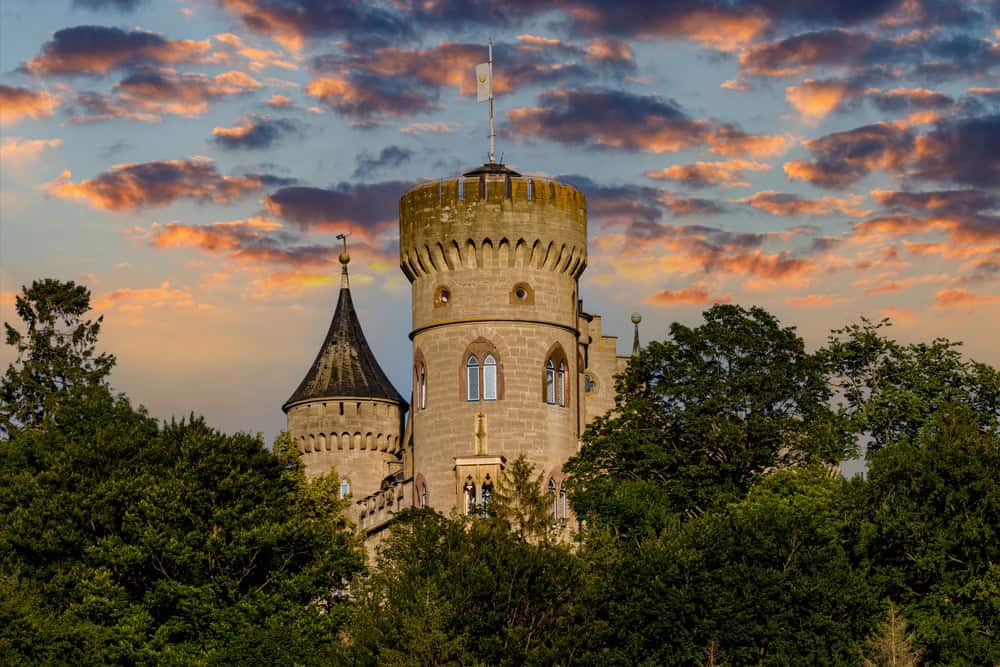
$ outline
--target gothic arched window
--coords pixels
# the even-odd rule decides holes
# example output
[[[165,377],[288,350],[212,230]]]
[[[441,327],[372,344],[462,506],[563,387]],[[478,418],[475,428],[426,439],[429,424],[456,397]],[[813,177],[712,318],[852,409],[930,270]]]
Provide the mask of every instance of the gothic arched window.
[[[495,357],[491,354],[487,354],[483,363],[483,400],[491,401],[497,399],[497,365]]]
[[[550,478],[548,482],[548,491],[551,503],[551,520],[554,525],[558,519],[558,511],[559,507],[558,503],[558,499],[556,491],[556,484],[555,480]]]
[[[428,507],[428,493],[427,489],[426,484],[421,488],[420,499],[420,507],[424,508]]]
[[[478,401],[480,397],[479,366],[478,360],[474,355],[470,355],[466,363],[467,373],[467,401]]]
[[[563,521],[568,520],[568,502],[567,491],[564,484],[561,484],[559,494],[559,504],[560,516]]]
[[[546,402],[550,404],[556,404],[556,388],[555,367],[553,362],[550,358],[546,363],[545,376],[545,390]]]
[[[488,509],[493,493],[493,484],[488,472],[481,486],[482,503],[481,504],[481,513],[484,517],[487,515]]]
[[[567,373],[565,361],[560,361],[558,370],[557,391],[557,401],[559,405],[565,407],[567,403]]]
[[[426,369],[425,367],[421,366],[419,370],[418,391],[418,402],[420,409],[426,409],[427,392]]]

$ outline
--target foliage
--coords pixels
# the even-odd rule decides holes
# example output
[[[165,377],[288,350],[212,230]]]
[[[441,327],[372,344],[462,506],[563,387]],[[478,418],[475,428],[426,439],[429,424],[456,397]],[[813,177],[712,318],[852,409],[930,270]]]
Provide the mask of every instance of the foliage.
[[[919,667],[922,651],[914,646],[914,640],[912,634],[908,632],[905,620],[900,614],[896,606],[890,603],[886,618],[866,644],[867,654],[862,660],[864,667]]]
[[[93,391],[58,402],[52,419],[16,435],[0,449],[0,586],[5,593],[0,609],[0,662],[7,664],[259,664],[324,663],[336,654],[336,632],[343,619],[342,590],[362,562],[352,535],[345,530],[333,479],[310,486],[286,448],[272,455],[257,437],[221,435],[196,418],[163,426],[108,392]]]
[[[90,293],[85,286],[49,279],[33,282],[31,287],[23,287],[15,302],[16,312],[27,327],[23,333],[4,322],[6,343],[16,348],[17,362],[9,367],[0,382],[0,436],[7,437],[21,429],[39,426],[54,416],[56,403],[69,392],[86,388],[105,386],[107,377],[116,361],[111,354],[97,354],[95,348],[103,316],[94,321],[81,319],[89,311]]]
[[[828,405],[830,393],[820,361],[806,352],[801,337],[762,309],[718,304],[704,314],[705,323],[693,329],[674,322],[670,329],[670,341],[652,342],[633,359],[616,383],[616,408],[606,417],[598,418],[583,436],[584,448],[564,467],[571,475],[571,500],[580,518],[608,523],[621,533],[658,531],[675,511],[691,515],[742,498],[754,480],[767,470],[804,461],[840,461],[850,448],[848,434]]]
[[[551,511],[553,500],[543,489],[543,473],[533,477],[535,466],[522,454],[504,469],[488,508],[491,515],[508,523],[517,536],[529,539],[539,539],[549,536],[553,526]]]
[[[828,366],[852,424],[852,430],[870,436],[869,452],[873,453],[890,444],[915,437],[922,427],[947,403],[960,403],[972,407],[974,420],[984,429],[996,431],[1000,428],[1000,372],[987,365],[963,359],[959,351],[960,343],[939,339],[926,343],[904,345],[882,335],[882,330],[890,325],[887,319],[877,323],[862,318],[860,324],[853,324],[833,332],[826,347],[818,354]]]
[[[975,412],[964,404],[944,404],[911,442],[903,441],[884,448],[871,457],[868,481],[856,483],[858,497],[859,551],[872,575],[888,597],[901,605],[930,664],[992,664],[1000,660],[1000,438],[979,428]]]
[[[567,547],[545,542],[533,543],[512,532],[507,521],[491,518],[469,520],[458,516],[448,518],[429,510],[416,510],[401,516],[380,551],[376,569],[357,592],[358,603],[349,632],[354,659],[358,664],[399,665],[448,665],[471,664],[512,665],[571,663],[580,649],[578,596],[583,586],[581,565]]]

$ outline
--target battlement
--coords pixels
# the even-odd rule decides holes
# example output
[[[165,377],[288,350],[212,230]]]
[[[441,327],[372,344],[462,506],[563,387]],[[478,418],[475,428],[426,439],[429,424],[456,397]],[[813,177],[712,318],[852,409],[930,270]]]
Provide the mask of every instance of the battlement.
[[[409,191],[400,199],[400,266],[411,282],[423,275],[466,268],[503,267],[530,267],[569,273],[577,278],[586,265],[586,197],[573,186],[542,178],[513,175],[509,173],[483,173],[476,176],[467,176],[420,184]]]

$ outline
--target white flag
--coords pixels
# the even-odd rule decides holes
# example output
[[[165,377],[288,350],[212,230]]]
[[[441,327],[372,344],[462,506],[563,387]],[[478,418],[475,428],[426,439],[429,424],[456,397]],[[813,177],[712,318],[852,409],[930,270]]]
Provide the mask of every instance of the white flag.
[[[492,98],[492,87],[490,62],[479,64],[475,66],[475,72],[477,84],[477,102],[482,102]]]

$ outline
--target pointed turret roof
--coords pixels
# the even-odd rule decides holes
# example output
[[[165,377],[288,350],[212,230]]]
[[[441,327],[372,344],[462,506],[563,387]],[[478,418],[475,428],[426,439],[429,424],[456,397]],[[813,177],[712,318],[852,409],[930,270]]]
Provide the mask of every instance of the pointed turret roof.
[[[346,252],[340,257],[343,265],[342,284],[337,305],[328,332],[316,358],[300,385],[282,407],[285,412],[296,403],[323,398],[334,399],[342,397],[385,399],[403,404],[403,400],[379,365],[367,343],[354,307],[347,279],[346,265],[349,258]]]

